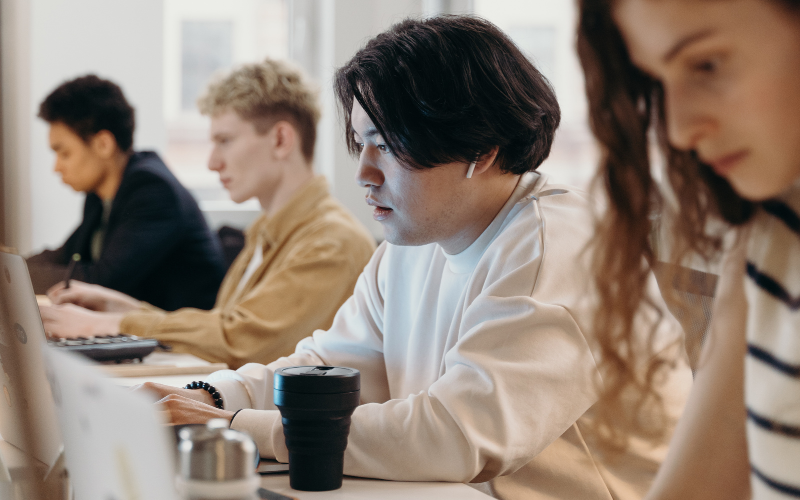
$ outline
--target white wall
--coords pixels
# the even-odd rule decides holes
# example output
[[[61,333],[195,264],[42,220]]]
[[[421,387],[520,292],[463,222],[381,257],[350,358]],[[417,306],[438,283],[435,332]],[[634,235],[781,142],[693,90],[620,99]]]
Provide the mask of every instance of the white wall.
[[[291,13],[294,39],[290,41],[290,53],[321,86],[321,96],[323,113],[318,130],[318,141],[315,156],[315,169],[326,176],[332,185],[334,195],[367,226],[378,239],[383,237],[382,226],[373,220],[371,208],[364,202],[365,190],[357,185],[355,180],[357,161],[348,154],[332,88],[332,81],[335,70],[343,65],[371,38],[407,16],[422,16],[423,9],[422,0],[403,0],[385,1],[363,0],[294,0]],[[306,40],[297,40],[303,35],[307,36]]]
[[[162,0],[2,0],[5,174],[6,180],[4,201],[9,218],[8,225],[9,243],[25,253],[59,245],[81,220],[83,197],[64,185],[52,170],[53,157],[47,142],[47,125],[35,117],[40,102],[58,84],[79,75],[94,72],[119,84],[136,110],[137,128],[134,140],[134,148],[163,150],[166,141],[163,114],[163,28]]]
[[[62,184],[58,176],[52,172],[53,157],[47,145],[47,125],[35,117],[40,102],[57,84],[90,71],[119,83],[137,111],[136,149],[165,148],[163,0],[2,0],[2,49],[3,53],[5,189],[3,203],[8,214],[6,243],[25,253],[59,245],[80,221],[83,197]],[[364,202],[364,192],[355,182],[356,162],[346,151],[331,85],[334,71],[348,60],[370,38],[407,16],[431,15],[440,10],[464,12],[473,8],[470,0],[289,0],[292,13],[290,52],[322,86],[323,116],[320,126],[315,167],[331,181],[334,194],[378,237],[382,237],[382,227],[372,220],[371,212]]]

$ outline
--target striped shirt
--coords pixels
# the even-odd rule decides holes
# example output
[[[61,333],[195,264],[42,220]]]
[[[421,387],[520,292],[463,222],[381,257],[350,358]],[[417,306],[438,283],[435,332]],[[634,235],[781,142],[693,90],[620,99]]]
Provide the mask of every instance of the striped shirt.
[[[800,183],[780,198],[764,202],[754,222],[747,251],[745,290],[748,302],[747,336],[748,354],[745,363],[745,395],[748,416],[747,430],[753,500],[800,498],[800,215]]]

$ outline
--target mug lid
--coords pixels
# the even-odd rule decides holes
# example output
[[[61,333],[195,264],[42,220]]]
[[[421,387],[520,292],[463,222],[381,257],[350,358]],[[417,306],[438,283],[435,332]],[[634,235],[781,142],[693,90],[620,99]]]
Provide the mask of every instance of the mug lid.
[[[298,366],[281,368],[275,371],[273,385],[275,390],[290,392],[314,394],[327,394],[355,392],[360,390],[360,372],[354,368],[323,366]]]

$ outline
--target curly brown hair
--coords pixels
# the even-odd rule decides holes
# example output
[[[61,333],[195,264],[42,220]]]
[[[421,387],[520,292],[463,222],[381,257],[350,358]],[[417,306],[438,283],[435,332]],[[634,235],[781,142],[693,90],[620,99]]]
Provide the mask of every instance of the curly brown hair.
[[[613,19],[614,0],[579,0],[578,52],[585,75],[591,128],[599,143],[601,158],[596,180],[602,186],[608,201],[608,209],[599,222],[594,242],[593,265],[599,302],[594,321],[601,360],[600,369],[603,385],[600,399],[595,409],[595,430],[603,443],[618,451],[625,447],[631,434],[659,436],[659,430],[646,426],[664,420],[642,418],[634,412],[619,411],[620,405],[640,409],[660,399],[656,390],[658,374],[675,360],[654,350],[654,341],[645,342],[649,352],[642,352],[633,327],[633,319],[643,300],[646,284],[657,257],[651,237],[654,229],[652,214],[661,214],[669,220],[673,249],[671,257],[677,263],[690,253],[709,259],[716,257],[722,249],[721,235],[707,231],[710,221],[723,221],[728,227],[745,223],[754,213],[755,205],[737,194],[725,179],[717,175],[693,153],[672,148],[667,139],[663,89],[660,83],[639,70],[632,62],[622,36]],[[675,198],[669,203],[653,176],[648,151],[649,137],[654,137],[666,163],[666,181]],[[773,0],[795,11],[800,7],[800,0]]]

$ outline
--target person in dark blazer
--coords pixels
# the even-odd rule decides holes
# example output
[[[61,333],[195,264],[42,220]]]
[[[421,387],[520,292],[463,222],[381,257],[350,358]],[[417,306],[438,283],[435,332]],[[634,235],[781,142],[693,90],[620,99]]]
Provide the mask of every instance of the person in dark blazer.
[[[69,263],[75,255],[81,256],[70,276],[78,280],[111,288],[166,310],[175,310],[182,307],[212,308],[225,271],[221,248],[216,236],[211,233],[195,200],[168,169],[155,152],[133,152],[134,111],[117,85],[93,75],[87,75],[64,83],[53,91],[41,104],[38,116],[48,122],[50,146],[56,154],[55,170],[66,184],[86,194],[82,223],[59,249],[45,251],[27,259],[36,293],[45,293],[48,288],[65,279]]]

